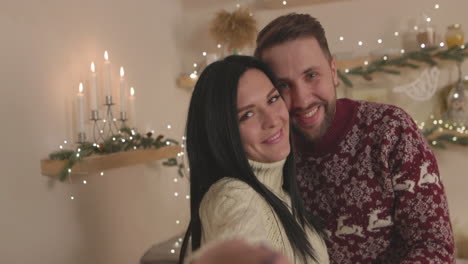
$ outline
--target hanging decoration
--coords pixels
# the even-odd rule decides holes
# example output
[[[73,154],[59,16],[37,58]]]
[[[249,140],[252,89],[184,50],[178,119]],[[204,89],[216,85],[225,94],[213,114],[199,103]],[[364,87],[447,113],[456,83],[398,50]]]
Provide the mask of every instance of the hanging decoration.
[[[241,49],[255,43],[257,32],[256,22],[248,8],[238,8],[231,13],[224,10],[217,13],[210,26],[210,33],[218,44],[227,47],[228,52],[236,53]]]
[[[440,73],[440,70],[435,66],[431,68],[426,68],[422,73],[419,78],[412,82],[408,84],[393,88],[393,92],[400,93],[404,93],[412,99],[418,101],[426,101],[433,97],[437,90]]]

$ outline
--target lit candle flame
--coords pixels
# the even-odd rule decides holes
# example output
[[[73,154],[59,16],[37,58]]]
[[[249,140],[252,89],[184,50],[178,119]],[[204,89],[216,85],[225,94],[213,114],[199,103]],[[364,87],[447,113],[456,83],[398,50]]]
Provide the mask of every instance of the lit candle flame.
[[[107,51],[106,50],[104,54],[104,58],[107,62],[109,60],[109,56]]]
[[[124,73],[124,68],[122,67],[120,67],[120,76],[123,77],[124,77],[125,71]]]
[[[130,95],[133,96],[134,96],[135,92],[135,91],[134,87],[131,87],[130,90]]]
[[[83,93],[84,88],[83,87],[83,83],[80,82],[79,87],[79,92],[80,94]]]
[[[91,64],[91,68],[90,66],[92,72],[94,73],[95,71],[95,65],[93,61]]]

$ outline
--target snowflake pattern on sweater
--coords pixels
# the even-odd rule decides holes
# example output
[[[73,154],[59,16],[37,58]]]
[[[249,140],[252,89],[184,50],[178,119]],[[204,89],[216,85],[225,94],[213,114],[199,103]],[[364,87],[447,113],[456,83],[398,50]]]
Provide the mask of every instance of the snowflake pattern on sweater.
[[[322,219],[329,238],[327,244],[331,263],[454,263],[454,244],[446,197],[434,155],[410,116],[398,107],[368,102],[339,99],[337,103],[337,110],[333,121],[329,130],[320,143],[313,145],[300,138],[296,140],[297,175],[299,184],[307,209]]]

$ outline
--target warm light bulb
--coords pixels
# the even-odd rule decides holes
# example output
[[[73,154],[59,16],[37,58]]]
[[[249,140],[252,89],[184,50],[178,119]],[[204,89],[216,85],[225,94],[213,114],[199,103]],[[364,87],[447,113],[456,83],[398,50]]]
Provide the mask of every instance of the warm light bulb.
[[[394,32],[394,36],[399,36],[399,32],[395,31],[397,32]]]
[[[135,92],[135,91],[134,87],[131,87],[130,90],[130,95],[133,96],[134,96]]]
[[[83,180],[83,184],[87,184],[87,181],[85,180]]]
[[[385,56],[384,55],[383,60],[387,60],[388,58],[389,57]]]
[[[167,125],[167,129],[171,129],[173,127],[170,125],[171,124]]]
[[[90,67],[92,72],[94,73],[95,71],[95,66],[94,62],[92,62]]]
[[[194,67],[196,68],[197,67],[197,63],[194,63],[193,66]]]
[[[456,99],[459,98],[459,94],[458,93],[454,93],[453,97]]]
[[[125,73],[125,72],[123,67],[120,67],[120,76],[123,77],[124,77]]]
[[[287,1],[283,1],[283,3],[282,1],[283,5],[287,5]]]
[[[191,79],[196,79],[198,77],[196,73],[191,73],[190,76]]]
[[[404,54],[405,52],[404,48],[403,50],[402,48],[400,51],[401,54]]]
[[[368,66],[367,65],[370,63],[368,61],[364,61],[364,65]]]
[[[104,176],[104,172],[100,172],[100,176]]]
[[[441,8],[440,7],[440,5],[439,4],[435,4],[434,8],[437,9]]]
[[[83,83],[80,82],[79,87],[79,92],[80,94],[83,93],[84,88],[83,87]]]
[[[362,46],[363,44],[362,40],[361,42],[360,40],[358,43],[359,46]]]
[[[175,254],[175,250],[173,249],[172,248],[170,252],[173,254]]]
[[[73,200],[76,198],[74,196],[70,196],[70,199]]]
[[[221,48],[223,46],[221,44],[217,44],[217,48]]]
[[[345,73],[349,73],[349,69],[345,69]]]
[[[427,17],[426,20],[428,23],[431,22],[431,18],[429,17]]]
[[[382,39],[378,39],[377,41],[379,45],[380,44],[383,42]]]
[[[107,51],[105,51],[104,54],[104,58],[107,62],[109,60],[109,56]]]
[[[207,52],[202,52],[203,57],[204,56],[207,56]]]
[[[425,48],[426,46],[423,42],[420,46],[421,48]]]
[[[343,41],[344,39],[343,35],[342,37],[341,35],[339,38],[340,41]]]
[[[439,46],[440,44],[440,47],[444,47],[445,45],[445,43],[444,42],[440,42]]]

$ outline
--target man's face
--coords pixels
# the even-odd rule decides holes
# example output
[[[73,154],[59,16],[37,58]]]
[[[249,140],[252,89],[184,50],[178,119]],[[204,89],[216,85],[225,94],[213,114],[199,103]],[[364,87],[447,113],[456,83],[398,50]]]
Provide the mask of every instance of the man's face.
[[[263,51],[261,59],[265,61],[272,69],[278,78],[279,82],[279,89],[285,101],[294,125],[305,137],[314,142],[326,133],[334,117],[336,102],[336,88],[338,81],[335,61],[333,57],[330,61],[321,49],[316,39],[312,37],[298,39],[274,46]]]

